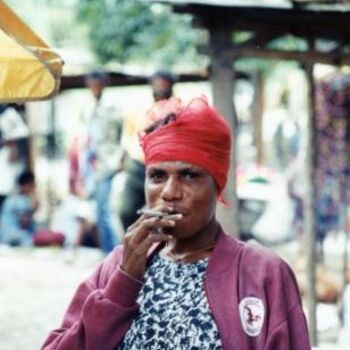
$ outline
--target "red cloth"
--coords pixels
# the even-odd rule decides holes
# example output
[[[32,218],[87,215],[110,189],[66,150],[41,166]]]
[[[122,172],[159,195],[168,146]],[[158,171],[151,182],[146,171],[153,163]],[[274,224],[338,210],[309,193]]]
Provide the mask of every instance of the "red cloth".
[[[55,232],[48,229],[44,229],[36,232],[33,237],[33,241],[34,245],[39,247],[46,246],[62,246],[64,245],[65,237],[62,233],[58,232]]]
[[[220,116],[216,110],[209,106],[207,99],[203,96],[192,100],[187,106],[183,105],[178,98],[174,98],[156,103],[149,112],[147,116],[148,122],[146,128],[153,123],[165,118],[172,113],[175,119],[151,132],[147,134],[140,135],[140,142],[145,154],[145,160],[146,166],[155,163],[165,161],[182,161],[194,164],[199,166],[206,170],[213,178],[216,182],[218,187],[218,194],[220,195],[226,184],[230,161],[231,137],[231,131],[229,126],[225,120]]]

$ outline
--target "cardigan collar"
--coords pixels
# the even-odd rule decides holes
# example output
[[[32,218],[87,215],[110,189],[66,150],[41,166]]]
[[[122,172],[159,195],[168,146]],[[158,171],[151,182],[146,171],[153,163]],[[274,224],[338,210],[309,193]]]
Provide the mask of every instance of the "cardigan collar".
[[[214,274],[219,273],[223,271],[232,264],[232,260],[236,255],[242,247],[242,243],[235,239],[224,231],[222,227],[220,228],[215,246],[211,256],[210,256],[207,269],[207,274]],[[150,258],[164,247],[164,243],[155,243],[150,249],[148,253],[148,258]]]

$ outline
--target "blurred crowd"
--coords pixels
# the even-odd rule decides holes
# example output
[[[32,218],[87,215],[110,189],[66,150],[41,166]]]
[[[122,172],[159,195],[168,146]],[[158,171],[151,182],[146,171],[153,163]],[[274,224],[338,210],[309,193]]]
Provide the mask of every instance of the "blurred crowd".
[[[13,246],[31,246],[58,245],[72,247],[86,246],[99,248],[106,254],[122,241],[124,233],[137,218],[137,210],[143,207],[145,203],[143,184],[145,176],[145,170],[142,151],[138,144],[138,132],[142,126],[142,116],[125,118],[118,109],[105,98],[105,89],[109,82],[109,76],[102,71],[91,71],[85,78],[85,84],[90,92],[90,99],[83,109],[84,126],[75,133],[68,152],[69,176],[69,194],[65,196],[55,210],[54,221],[46,227],[35,223],[35,213],[40,205],[37,194],[35,176],[25,159],[21,159],[19,150],[20,140],[28,136],[28,132],[13,134],[15,122],[7,127],[12,133],[5,134],[5,128],[1,126],[0,145],[0,242]],[[172,73],[165,71],[158,71],[149,79],[154,102],[172,97],[175,77]],[[14,106],[2,105],[0,112],[0,122],[9,119],[3,114],[10,113],[17,123],[23,126],[23,119]]]
[[[76,248],[80,246],[98,247],[106,254],[122,241],[125,232],[138,216],[136,212],[145,205],[144,188],[145,170],[142,152],[138,142],[138,132],[142,127],[144,114],[125,116],[106,96],[106,87],[110,85],[109,77],[104,71],[92,71],[85,76],[85,86],[89,93],[89,99],[84,103],[81,113],[82,124],[72,134],[65,161],[68,166],[68,195],[63,195],[55,205],[53,219],[45,223],[36,221],[36,214],[42,206],[36,185],[39,173],[33,174],[34,165],[27,161],[28,146],[26,142],[29,132],[17,105],[0,105],[0,242],[13,246],[24,245],[47,245],[56,244]],[[277,159],[272,166],[253,165],[245,160],[237,167],[237,178],[240,215],[240,232],[242,240],[255,239],[265,244],[299,238],[303,248],[302,234],[304,225],[303,200],[306,190],[305,175],[305,133],[298,120],[287,113],[288,103],[285,97],[279,102],[285,112],[265,121],[270,126],[270,119],[279,120],[275,125],[271,144],[272,154],[270,158]],[[328,95],[334,90],[333,94],[339,94],[338,89],[331,89],[333,80],[317,87],[317,108],[316,119],[320,120],[316,135],[317,146],[322,151],[317,154],[317,176],[315,180],[317,199],[317,235],[318,249],[321,256],[326,233],[341,229],[340,194],[347,169],[342,169],[343,159],[349,144],[346,137],[339,130],[339,120],[342,116],[327,117],[330,111],[336,113],[324,101],[340,100]],[[173,97],[173,88],[176,80],[174,75],[167,71],[158,71],[150,78],[149,87],[155,102]],[[246,133],[251,133],[250,129],[245,130],[245,123],[240,121],[237,148],[242,147],[239,143]],[[325,134],[322,127],[327,121],[329,129],[335,132]],[[339,150],[335,152],[332,140],[336,137]],[[247,146],[243,145],[241,158],[247,153]],[[343,84],[349,86],[347,79]],[[327,149],[333,152],[331,157]]]

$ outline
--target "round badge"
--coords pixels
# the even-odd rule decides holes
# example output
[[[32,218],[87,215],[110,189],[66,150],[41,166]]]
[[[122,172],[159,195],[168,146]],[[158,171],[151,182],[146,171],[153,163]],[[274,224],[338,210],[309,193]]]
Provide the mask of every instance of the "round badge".
[[[255,337],[259,335],[262,329],[263,324],[265,316],[265,310],[264,305],[261,299],[254,297],[246,297],[240,302],[239,307],[240,316],[242,327],[244,331],[248,336]]]

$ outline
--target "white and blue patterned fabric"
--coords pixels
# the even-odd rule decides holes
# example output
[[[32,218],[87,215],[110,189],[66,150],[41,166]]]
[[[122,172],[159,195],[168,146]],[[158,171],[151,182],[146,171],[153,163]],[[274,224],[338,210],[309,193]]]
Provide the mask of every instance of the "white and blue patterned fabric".
[[[126,335],[116,350],[144,350],[148,349],[157,350],[222,350],[222,345],[218,331],[207,301],[204,288],[204,276],[209,259],[205,259],[192,263],[181,263],[172,261],[159,255],[154,255],[146,271],[146,281],[138,297],[139,311]]]

